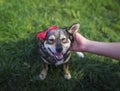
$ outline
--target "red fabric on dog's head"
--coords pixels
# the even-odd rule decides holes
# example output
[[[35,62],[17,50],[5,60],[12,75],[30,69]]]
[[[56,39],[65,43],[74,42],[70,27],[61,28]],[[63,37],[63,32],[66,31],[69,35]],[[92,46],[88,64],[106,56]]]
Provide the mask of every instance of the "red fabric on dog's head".
[[[36,35],[36,37],[40,39],[40,40],[44,40],[46,36],[47,32],[49,32],[49,31],[58,29],[58,26],[52,26],[45,31],[41,32]]]

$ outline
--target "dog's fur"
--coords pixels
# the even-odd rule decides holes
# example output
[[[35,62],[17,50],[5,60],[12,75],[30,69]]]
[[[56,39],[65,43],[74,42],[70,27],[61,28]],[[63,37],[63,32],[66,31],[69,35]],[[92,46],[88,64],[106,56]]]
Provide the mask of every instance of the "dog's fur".
[[[74,32],[78,31],[78,30],[80,26],[80,24],[76,23],[78,24],[73,24],[71,27],[67,28],[60,28],[56,30],[52,30],[48,32],[44,41],[41,41],[40,39],[39,44],[39,51],[41,58],[43,61],[42,60],[43,65],[42,70],[39,76],[41,80],[45,79],[47,74],[48,68],[48,64],[59,65],[63,64],[64,76],[66,79],[70,79],[71,77],[69,70],[69,66],[68,63],[71,56],[71,53],[69,49],[71,46],[72,41],[73,43],[73,36]],[[80,56],[83,57],[83,55],[84,54],[80,53]]]

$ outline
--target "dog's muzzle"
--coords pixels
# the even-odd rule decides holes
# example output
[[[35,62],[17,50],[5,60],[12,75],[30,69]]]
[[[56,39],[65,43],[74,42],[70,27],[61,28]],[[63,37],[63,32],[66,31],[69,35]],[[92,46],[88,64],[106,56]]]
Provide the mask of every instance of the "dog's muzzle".
[[[62,46],[57,46],[56,49],[57,52],[60,53],[61,53],[63,49]]]
[[[57,46],[56,48],[56,52],[58,52],[54,54],[56,58],[60,60],[61,59],[63,58],[62,50],[63,50],[62,46]]]
[[[62,48],[58,47],[56,49],[56,53],[55,53],[49,48],[48,47],[49,50],[54,56],[57,60],[59,60],[63,59],[63,53],[62,52],[63,48],[61,47]]]

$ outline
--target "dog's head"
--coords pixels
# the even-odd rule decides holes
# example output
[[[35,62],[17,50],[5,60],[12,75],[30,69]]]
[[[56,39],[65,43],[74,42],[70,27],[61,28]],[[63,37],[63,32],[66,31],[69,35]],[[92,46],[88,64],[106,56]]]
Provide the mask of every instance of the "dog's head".
[[[42,36],[42,40],[44,44],[45,49],[46,49],[50,56],[52,56],[57,60],[59,61],[63,59],[64,57],[64,56],[69,49],[73,40],[73,35],[77,30],[78,32],[78,30],[80,26],[80,24],[76,23],[78,24],[74,24],[68,28],[60,28],[56,27],[52,29],[49,31],[45,32],[45,34],[42,34],[45,36]],[[40,36],[41,38],[41,35],[37,36],[39,37]]]
[[[64,59],[63,58],[65,53],[67,52],[71,45],[72,40],[73,39],[69,37],[72,36],[74,33],[75,32],[79,29],[80,25],[79,24],[75,24],[73,25],[69,28],[59,28],[61,29],[57,28],[59,29],[52,30],[48,32],[44,41],[44,45],[50,55],[53,56],[58,60]]]

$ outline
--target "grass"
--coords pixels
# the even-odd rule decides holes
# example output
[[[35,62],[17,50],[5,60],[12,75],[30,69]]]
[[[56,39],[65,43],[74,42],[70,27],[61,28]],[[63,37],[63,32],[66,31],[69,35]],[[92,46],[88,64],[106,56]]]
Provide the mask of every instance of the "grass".
[[[81,26],[79,32],[89,39],[98,41],[111,42],[120,42],[120,1],[118,0],[74,0],[76,1],[70,0],[51,0],[47,1],[43,0],[0,0],[0,91],[120,91],[120,62],[116,60],[101,56],[93,54],[85,53],[85,59],[80,59],[73,53],[71,60],[70,69],[72,75],[72,79],[68,81],[64,79],[63,75],[62,66],[56,67],[50,65],[48,75],[44,81],[40,81],[38,78],[41,66],[41,61],[37,49],[37,43],[38,39],[35,38],[36,33],[42,31],[52,25],[57,25],[61,27],[69,26],[74,23],[80,22]]]

